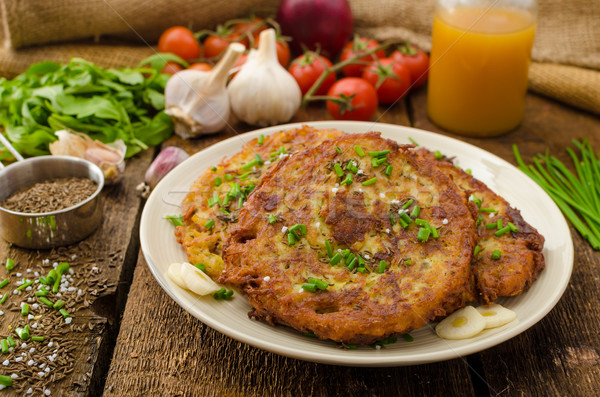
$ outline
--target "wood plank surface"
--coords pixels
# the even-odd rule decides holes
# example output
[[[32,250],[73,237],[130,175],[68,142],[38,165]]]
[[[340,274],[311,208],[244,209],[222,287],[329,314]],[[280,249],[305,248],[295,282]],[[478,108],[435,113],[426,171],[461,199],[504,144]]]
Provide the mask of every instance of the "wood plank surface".
[[[0,241],[0,281],[9,275],[11,284],[1,290],[1,294],[10,293],[7,301],[0,308],[4,313],[0,318],[0,335],[3,339],[10,334],[20,345],[9,354],[1,355],[0,362],[8,361],[8,365],[0,365],[0,374],[18,374],[11,387],[0,392],[4,396],[24,395],[31,386],[34,395],[40,395],[46,388],[54,395],[79,396],[100,394],[118,330],[118,326],[135,265],[139,248],[138,227],[141,201],[134,187],[143,179],[145,170],[152,160],[154,150],[149,150],[128,161],[124,180],[119,184],[105,188],[102,193],[104,215],[102,224],[96,232],[80,243],[51,250],[28,250],[10,246],[5,240]],[[30,303],[32,307],[31,312],[36,318],[29,319],[22,316],[19,310],[20,304],[33,296],[33,291],[23,291],[18,295],[12,294],[18,280],[36,278],[35,271],[44,276],[56,263],[69,262],[73,271],[71,286],[76,286],[76,290],[62,293],[61,298],[51,293],[48,297],[53,302],[60,298],[67,302],[66,306],[73,319],[69,326],[56,310],[45,308],[34,296]],[[46,337],[43,342],[27,342],[27,346],[23,347],[14,332],[15,327],[37,324],[36,328],[32,328],[32,334]],[[17,265],[14,271],[8,274],[4,266],[6,258],[13,258]],[[37,372],[44,372],[47,367],[51,370],[41,377]],[[57,356],[53,360],[47,359],[56,351]],[[25,357],[21,362],[15,360],[18,356]],[[33,360],[36,364],[28,365],[29,360]],[[37,309],[32,308],[34,304],[40,305]]]

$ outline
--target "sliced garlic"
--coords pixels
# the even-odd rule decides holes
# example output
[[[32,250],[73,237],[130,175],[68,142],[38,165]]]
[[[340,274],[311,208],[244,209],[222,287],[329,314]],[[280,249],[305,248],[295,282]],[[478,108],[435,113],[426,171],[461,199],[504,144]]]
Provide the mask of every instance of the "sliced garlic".
[[[513,311],[502,306],[498,304],[492,304],[490,305],[483,305],[476,308],[476,309],[484,318],[486,322],[485,329],[493,328],[502,326],[511,322],[516,319],[516,313]]]
[[[187,286],[181,276],[181,263],[172,263],[169,267],[167,271],[167,274],[172,281],[180,287],[186,289],[187,289]]]
[[[485,318],[472,306],[466,306],[447,317],[436,326],[436,331],[439,336],[446,339],[464,339],[472,337],[478,334],[485,328],[486,322]]]
[[[199,295],[207,295],[217,291],[221,288],[214,281],[198,268],[188,263],[172,263],[169,267],[167,274],[176,284],[182,288],[189,290]]]

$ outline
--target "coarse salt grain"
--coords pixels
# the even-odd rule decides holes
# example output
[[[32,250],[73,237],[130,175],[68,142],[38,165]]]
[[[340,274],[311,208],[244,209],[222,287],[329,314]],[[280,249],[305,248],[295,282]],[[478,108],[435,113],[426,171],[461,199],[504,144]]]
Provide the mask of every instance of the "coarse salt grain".
[[[40,306],[36,303],[35,303],[31,305],[31,308],[34,309],[38,309],[39,307]]]
[[[36,271],[35,273],[34,271],[34,276],[37,277],[41,276],[40,275],[40,273]]]
[[[18,377],[18,375],[16,373],[12,373],[14,374],[11,374],[11,378],[13,379],[17,379]]]
[[[22,277],[22,273],[18,272],[17,274],[16,272],[16,277]],[[22,285],[22,281],[20,281],[16,283],[20,285],[21,283]]]
[[[28,366],[33,366],[35,362],[33,361],[35,360],[30,359],[27,363]]]
[[[270,276],[266,276],[262,279],[265,281],[270,281]]]
[[[15,358],[16,363],[17,362],[21,362],[23,359],[23,357],[21,356],[19,356]]]
[[[281,230],[282,234],[283,233],[287,232],[288,228],[287,226],[283,226]]]
[[[385,194],[382,192],[379,194],[380,198],[385,198]]]
[[[44,371],[47,373],[48,373],[52,370],[51,369],[50,367],[46,367]]]
[[[54,262],[52,265],[54,269],[55,268],[58,266],[58,262]]]
[[[396,199],[392,199],[391,202],[391,204],[399,204],[400,202],[400,201]]]
[[[357,172],[357,174],[362,174],[365,172],[361,169],[360,168]]]
[[[34,353],[35,352],[35,348],[33,346],[29,351],[30,353]]]
[[[27,270],[26,268],[26,272],[28,273],[31,273],[32,271],[32,270],[28,268]]]
[[[29,388],[26,392],[26,394],[32,394],[33,393],[33,389],[31,388]]]
[[[305,292],[304,291],[303,288],[300,288],[298,292],[301,293]]]
[[[494,213],[492,212],[490,212],[489,215],[490,218],[494,217]]]
[[[390,229],[388,228],[386,228],[386,233],[390,234],[388,233],[390,233]]]
[[[31,320],[35,317],[31,314],[28,315],[28,320]]]
[[[366,254],[365,253],[364,257],[367,261],[368,260],[370,259],[370,255]]]
[[[445,225],[449,223],[448,219],[443,219],[442,223]]]
[[[41,363],[39,366],[40,369],[42,369],[47,365],[45,363]]]
[[[37,323],[33,323],[31,327],[35,329],[37,329],[38,325]]]
[[[41,371],[37,373],[40,377],[44,377],[45,375],[46,374],[42,371]]]
[[[338,189],[339,188],[334,188],[336,187],[332,188],[331,190],[333,193],[337,193]]]
[[[8,366],[10,363],[10,362],[8,359],[4,361],[3,364],[4,366]]]
[[[47,345],[48,347],[52,347],[53,346],[53,342],[51,340]]]
[[[22,343],[21,348],[23,348],[23,349],[27,347],[27,344],[26,343]]]
[[[2,311],[0,311],[0,316],[4,315],[4,312]]]
[[[25,290],[27,291],[31,291],[32,289],[31,285],[30,287],[29,285],[28,288],[27,286]]]
[[[66,319],[65,317],[65,323],[67,324],[71,324],[72,320],[72,319],[71,317],[67,317]]]

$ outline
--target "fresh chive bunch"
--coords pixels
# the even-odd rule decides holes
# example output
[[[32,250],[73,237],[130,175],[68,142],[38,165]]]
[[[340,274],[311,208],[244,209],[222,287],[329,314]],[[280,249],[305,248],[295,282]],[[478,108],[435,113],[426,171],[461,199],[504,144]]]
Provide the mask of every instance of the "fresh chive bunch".
[[[513,145],[514,154],[520,169],[545,190],[572,224],[590,244],[594,250],[600,250],[600,159],[587,140],[578,141],[573,139],[573,143],[580,152],[580,157],[570,148],[565,149],[572,160],[576,173],[572,172],[559,160],[548,152],[534,156],[532,165],[526,165],[523,160],[516,145]]]

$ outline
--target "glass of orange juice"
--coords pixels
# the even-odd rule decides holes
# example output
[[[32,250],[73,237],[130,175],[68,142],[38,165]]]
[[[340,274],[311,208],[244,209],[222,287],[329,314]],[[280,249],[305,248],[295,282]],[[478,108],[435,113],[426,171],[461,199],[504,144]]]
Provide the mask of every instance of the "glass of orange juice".
[[[537,4],[535,0],[438,0],[433,23],[427,106],[430,119],[439,126],[449,131],[468,136],[497,136],[516,128],[523,120],[531,51],[536,26]]]

